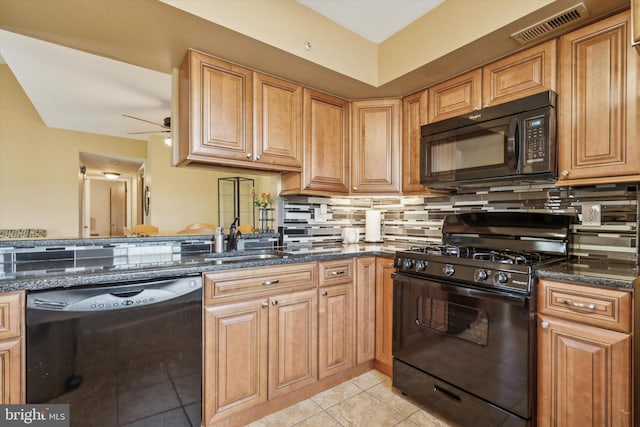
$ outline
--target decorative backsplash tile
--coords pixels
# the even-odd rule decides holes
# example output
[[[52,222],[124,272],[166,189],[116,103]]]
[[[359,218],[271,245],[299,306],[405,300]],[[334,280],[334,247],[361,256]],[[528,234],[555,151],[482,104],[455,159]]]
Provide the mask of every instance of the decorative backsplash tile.
[[[369,209],[381,210],[383,219],[382,234],[385,241],[399,247],[441,241],[441,223],[446,214],[476,211],[503,211],[507,210],[564,214],[572,216],[570,254],[577,256],[594,256],[617,260],[627,260],[638,261],[638,184],[622,184],[572,188],[557,188],[550,184],[535,185],[483,188],[448,196],[424,197],[337,197],[332,198],[297,196],[280,197],[280,216],[279,223],[283,228],[283,240],[286,245],[302,247],[320,243],[340,243],[342,228],[353,227],[358,229],[362,241],[365,231],[365,212]],[[581,219],[584,204],[601,206],[601,225],[596,227],[583,225]]]

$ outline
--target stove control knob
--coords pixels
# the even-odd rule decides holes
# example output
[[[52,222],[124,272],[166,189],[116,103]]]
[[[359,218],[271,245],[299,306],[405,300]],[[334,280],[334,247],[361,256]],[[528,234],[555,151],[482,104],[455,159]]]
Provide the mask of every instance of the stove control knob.
[[[508,276],[503,272],[497,272],[494,276],[494,283],[497,285],[503,285],[507,283],[508,281]]]
[[[410,270],[413,265],[414,264],[412,259],[406,258],[408,259],[404,259],[403,264],[403,269],[406,270]]]
[[[446,276],[450,277],[455,273],[455,269],[453,265],[449,264],[445,264],[445,265],[443,268],[443,272]]]
[[[402,258],[398,257],[396,257],[394,261],[394,267],[398,268],[402,266]]]
[[[426,261],[420,260],[419,259],[416,263],[415,267],[416,271],[422,271],[426,270],[426,265],[427,265]]]
[[[474,273],[474,279],[476,282],[480,282],[485,280],[488,278],[488,274],[486,270],[484,269],[476,269]]]

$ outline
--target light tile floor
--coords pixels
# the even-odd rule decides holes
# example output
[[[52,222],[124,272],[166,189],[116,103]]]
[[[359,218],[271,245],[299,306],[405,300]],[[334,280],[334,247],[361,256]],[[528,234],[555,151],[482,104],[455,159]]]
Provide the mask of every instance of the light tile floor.
[[[250,424],[249,427],[282,427],[286,426],[323,427],[385,427],[389,426],[408,427],[422,426],[427,427],[448,427],[453,425],[425,410],[419,405],[392,388],[390,378],[374,369],[361,375],[273,414],[267,416]]]

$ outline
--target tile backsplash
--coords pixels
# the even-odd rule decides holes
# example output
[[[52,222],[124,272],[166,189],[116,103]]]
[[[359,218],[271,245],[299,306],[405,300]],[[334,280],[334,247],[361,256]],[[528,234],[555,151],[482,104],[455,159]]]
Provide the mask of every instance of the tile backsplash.
[[[320,243],[340,243],[342,228],[353,227],[358,229],[362,241],[365,236],[365,214],[368,209],[381,210],[383,219],[382,234],[386,244],[401,247],[440,241],[442,220],[446,214],[476,211],[503,211],[507,210],[564,214],[572,216],[570,251],[571,255],[580,256],[601,257],[613,260],[638,261],[638,231],[639,227],[638,202],[638,183],[571,188],[557,188],[550,184],[483,188],[444,196],[430,197],[364,197],[360,196],[344,197],[290,196],[280,198],[279,223],[283,228],[283,240],[286,245],[302,247]],[[592,226],[581,223],[584,207],[594,206],[600,210],[600,226]]]

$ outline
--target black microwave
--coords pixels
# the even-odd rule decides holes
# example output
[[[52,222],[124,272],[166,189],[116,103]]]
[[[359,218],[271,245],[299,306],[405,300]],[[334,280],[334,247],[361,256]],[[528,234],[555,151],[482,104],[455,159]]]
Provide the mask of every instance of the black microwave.
[[[556,148],[556,92],[546,91],[537,94],[495,106],[477,110],[472,113],[421,126],[421,140],[420,153],[421,183],[432,188],[453,188],[555,181],[557,177]]]

